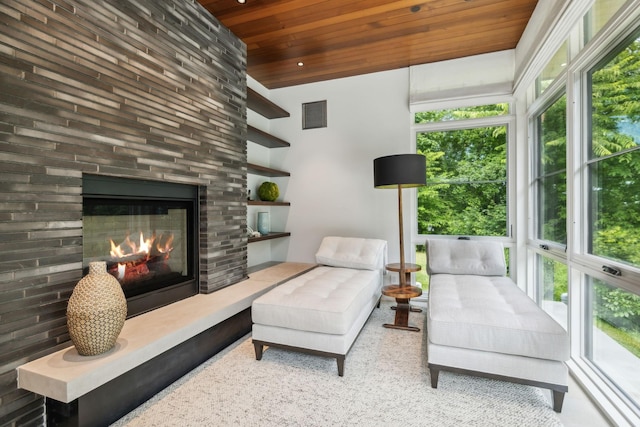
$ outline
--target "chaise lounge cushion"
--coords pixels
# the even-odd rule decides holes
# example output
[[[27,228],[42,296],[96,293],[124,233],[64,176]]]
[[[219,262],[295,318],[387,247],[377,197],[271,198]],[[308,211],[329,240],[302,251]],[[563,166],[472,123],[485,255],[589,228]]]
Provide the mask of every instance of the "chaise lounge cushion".
[[[319,266],[305,274],[284,283],[258,298],[252,303],[252,321],[256,324],[306,331],[340,335],[347,333],[360,315],[364,307],[368,307],[380,294],[380,273],[376,271]]]
[[[319,264],[336,267],[371,270],[381,270],[384,266],[386,254],[386,241],[377,239],[352,238],[329,236],[324,238],[316,254],[316,262]]]
[[[569,360],[569,342],[566,331],[545,312],[507,277],[499,276],[480,276],[439,274],[431,277],[429,299],[438,303],[430,305],[428,323],[429,340],[434,344],[448,346],[561,361]]]

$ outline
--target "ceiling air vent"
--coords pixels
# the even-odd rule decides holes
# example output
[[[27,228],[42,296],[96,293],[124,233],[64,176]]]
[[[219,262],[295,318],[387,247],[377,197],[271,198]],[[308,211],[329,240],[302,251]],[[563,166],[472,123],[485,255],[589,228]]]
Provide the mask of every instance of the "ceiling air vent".
[[[319,101],[308,103],[302,103],[302,129],[310,129],[327,127],[327,100]]]

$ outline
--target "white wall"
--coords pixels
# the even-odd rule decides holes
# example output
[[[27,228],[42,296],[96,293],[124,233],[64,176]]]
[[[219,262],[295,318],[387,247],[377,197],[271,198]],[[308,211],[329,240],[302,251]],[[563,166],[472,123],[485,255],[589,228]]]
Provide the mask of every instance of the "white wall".
[[[272,228],[283,228],[292,233],[291,237],[271,241],[271,259],[304,262],[314,262],[315,253],[322,238],[328,235],[335,235],[386,239],[389,243],[389,262],[399,262],[397,191],[373,189],[373,161],[376,157],[413,151],[410,129],[410,117],[408,105],[408,69],[403,69],[274,90],[269,93],[269,98],[289,112],[292,117],[272,120],[269,125],[271,133],[292,143],[290,148],[270,150],[271,167],[289,171],[292,177],[277,180],[284,199],[291,202],[290,208],[271,208]],[[327,100],[328,124],[326,128],[302,130],[301,103]],[[261,258],[256,252],[266,250],[259,247],[269,242],[250,244],[249,266]],[[410,234],[410,211],[405,216],[405,240]],[[414,192],[405,189],[404,198],[409,199]],[[278,223],[279,216],[284,220],[283,224]]]

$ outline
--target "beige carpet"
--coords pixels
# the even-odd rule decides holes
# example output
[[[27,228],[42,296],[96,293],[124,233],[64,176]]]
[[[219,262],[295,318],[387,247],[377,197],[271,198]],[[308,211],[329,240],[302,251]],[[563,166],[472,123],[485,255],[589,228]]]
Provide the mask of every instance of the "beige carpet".
[[[381,308],[375,310],[347,357],[344,377],[337,376],[336,360],[275,349],[266,349],[262,361],[256,361],[250,334],[224,350],[114,424],[119,427],[156,426],[451,426],[562,426],[561,422],[551,408],[549,391],[527,386],[443,372],[440,376],[438,389],[431,389],[426,364],[426,348],[424,334],[383,328],[381,324],[393,321],[393,314],[387,301]],[[424,327],[424,313],[410,313],[410,323]]]

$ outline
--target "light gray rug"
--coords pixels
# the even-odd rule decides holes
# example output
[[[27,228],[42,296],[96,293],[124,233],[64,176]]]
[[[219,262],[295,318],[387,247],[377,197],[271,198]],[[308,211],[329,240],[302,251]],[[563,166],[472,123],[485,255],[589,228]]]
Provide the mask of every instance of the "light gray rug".
[[[467,426],[562,426],[561,422],[550,407],[550,391],[527,386],[443,372],[440,376],[438,389],[431,389],[426,361],[426,345],[424,340],[424,313],[410,313],[410,322],[423,328],[420,333],[383,328],[382,323],[393,322],[394,312],[390,310],[390,302],[384,302],[380,309],[375,310],[346,359],[344,377],[337,376],[336,360],[276,349],[266,349],[262,361],[256,361],[250,334],[212,358],[114,424],[119,427],[156,426]]]

